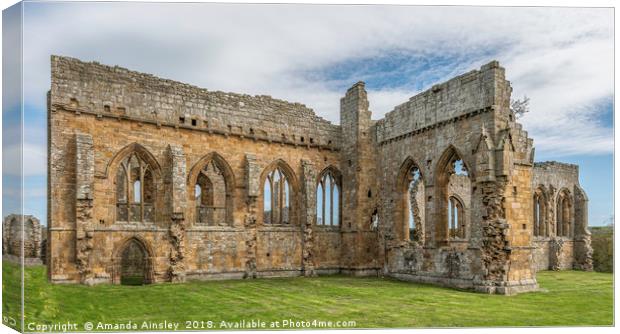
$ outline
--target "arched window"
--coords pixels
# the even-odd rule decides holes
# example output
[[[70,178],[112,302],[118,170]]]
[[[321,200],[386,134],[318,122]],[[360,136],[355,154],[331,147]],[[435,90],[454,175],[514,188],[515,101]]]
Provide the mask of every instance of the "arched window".
[[[317,198],[317,225],[334,226],[338,226],[340,221],[340,214],[341,210],[339,197],[340,193],[340,183],[339,178],[333,171],[329,169],[323,172],[316,189],[317,194],[316,198]]]
[[[191,169],[188,175],[188,189],[194,189],[188,192],[188,202],[195,208],[193,216],[194,223],[198,225],[215,226],[229,226],[233,225],[234,197],[234,176],[229,165],[223,157],[215,152],[211,152],[200,159]]]
[[[556,233],[557,236],[565,237],[569,237],[571,233],[572,217],[572,205],[570,193],[565,189],[559,193],[557,203],[557,210]]]
[[[196,208],[196,223],[212,226],[227,224],[226,217],[227,187],[223,172],[213,159],[200,170],[196,179],[196,183],[194,193],[194,197]]]
[[[546,213],[546,207],[543,193],[541,189],[537,189],[534,194],[533,199],[533,221],[534,225],[533,228],[534,236],[547,236]]]
[[[291,215],[291,185],[286,175],[279,166],[267,175],[263,189],[263,205],[264,209],[263,214],[265,224],[289,224]]]
[[[436,209],[436,213],[439,218],[437,222],[440,225],[435,225],[435,235],[436,241],[440,246],[455,240],[462,240],[468,238],[469,210],[471,202],[472,189],[469,170],[467,166],[455,148],[450,146],[439,159],[437,167],[435,188],[437,192]]]
[[[407,226],[407,235],[406,239],[419,241],[423,227],[424,211],[424,186],[419,168],[414,163],[409,168],[405,176],[406,185],[404,197],[405,203],[405,214]]]
[[[152,167],[134,152],[124,159],[120,164],[117,170],[116,179],[116,187],[117,221],[127,221],[136,222],[153,221],[154,217],[155,186]]]
[[[462,202],[452,195],[449,199],[448,212],[449,228],[449,232],[450,238],[457,239],[465,239],[465,221],[464,208]]]

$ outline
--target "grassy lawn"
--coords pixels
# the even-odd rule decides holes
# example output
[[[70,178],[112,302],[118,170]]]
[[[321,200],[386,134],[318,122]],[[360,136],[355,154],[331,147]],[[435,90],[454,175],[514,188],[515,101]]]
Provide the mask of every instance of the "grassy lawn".
[[[211,321],[218,327],[221,321],[236,321],[258,319],[268,322],[289,319],[298,320],[355,321],[358,328],[387,327],[536,326],[611,325],[613,321],[613,283],[611,274],[570,271],[560,272],[540,272],[537,277],[543,291],[512,296],[487,295],[379,278],[356,278],[341,276],[199,282],[137,286],[100,285],[93,287],[78,285],[52,285],[46,282],[44,266],[26,268],[26,289],[25,322],[49,323],[54,322],[78,322],[80,331],[85,321],[111,323],[154,321],[180,322],[180,329],[184,329],[186,320]],[[7,283],[19,281],[19,267],[9,263],[3,263],[3,293],[5,297],[19,294],[19,287]],[[4,297],[3,305],[5,314],[16,313],[20,311]]]

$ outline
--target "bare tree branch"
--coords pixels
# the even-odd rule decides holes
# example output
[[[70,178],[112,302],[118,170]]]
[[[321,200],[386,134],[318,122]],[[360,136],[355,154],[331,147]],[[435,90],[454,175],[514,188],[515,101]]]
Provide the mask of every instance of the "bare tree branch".
[[[514,113],[517,119],[521,117],[526,113],[530,111],[529,107],[529,103],[530,99],[527,96],[523,95],[525,96],[521,99],[511,100],[510,104],[510,108]]]

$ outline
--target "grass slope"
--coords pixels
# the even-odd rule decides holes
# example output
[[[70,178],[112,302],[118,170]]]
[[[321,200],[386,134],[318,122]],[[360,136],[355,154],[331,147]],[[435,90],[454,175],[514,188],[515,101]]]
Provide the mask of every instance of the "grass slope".
[[[535,326],[611,325],[613,321],[613,283],[611,274],[570,271],[560,272],[541,272],[536,276],[544,291],[511,296],[487,295],[379,278],[357,278],[340,276],[198,282],[136,286],[101,285],[93,287],[78,285],[52,285],[46,282],[44,266],[25,268],[26,289],[25,322],[51,323],[67,321],[81,323],[85,321],[119,323],[129,321],[177,321],[183,323],[188,320],[234,321],[256,319],[271,321],[287,319],[302,320],[355,320],[358,328],[385,327]],[[18,294],[19,286],[7,284],[19,281],[19,267],[9,263],[3,263],[4,313],[16,313],[15,305],[8,302],[6,297]]]

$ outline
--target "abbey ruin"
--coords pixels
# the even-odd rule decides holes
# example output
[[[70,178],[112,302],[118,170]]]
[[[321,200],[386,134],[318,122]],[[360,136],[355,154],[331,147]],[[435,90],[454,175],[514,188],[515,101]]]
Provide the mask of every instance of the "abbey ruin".
[[[45,262],[46,244],[46,228],[42,226],[38,218],[31,215],[26,215],[10,214],[4,218],[2,226],[2,252],[3,260],[26,265],[40,265]]]
[[[354,84],[340,101],[340,125],[322,119],[306,106],[273,98],[212,91],[134,71],[65,57],[51,56],[51,89],[48,96],[49,131],[48,280],[58,283],[147,283],[194,280],[320,275],[324,274],[379,275],[497,294],[511,294],[538,289],[536,271],[550,269],[592,269],[590,237],[587,227],[587,196],[579,185],[577,166],[556,162],[534,163],[534,145],[510,109],[511,86],[497,61],[435,86],[403,102],[379,120],[372,120],[364,82]]]

